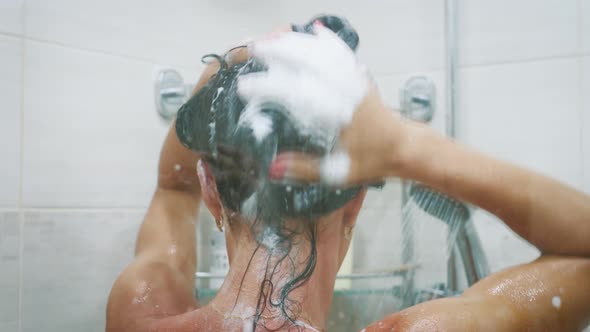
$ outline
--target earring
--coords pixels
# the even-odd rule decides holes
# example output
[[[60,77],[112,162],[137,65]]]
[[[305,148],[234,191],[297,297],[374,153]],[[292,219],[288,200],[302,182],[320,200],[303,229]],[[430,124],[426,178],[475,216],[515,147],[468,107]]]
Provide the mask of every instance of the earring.
[[[222,216],[221,218],[217,219],[215,219],[215,222],[217,227],[220,232],[223,232],[224,220]]]
[[[346,240],[351,240],[352,236],[353,226],[345,226],[344,231],[344,236]]]
[[[222,209],[220,218],[215,220],[216,225],[219,231],[222,232],[223,232],[223,228],[226,220],[227,218],[227,216],[224,210]]]

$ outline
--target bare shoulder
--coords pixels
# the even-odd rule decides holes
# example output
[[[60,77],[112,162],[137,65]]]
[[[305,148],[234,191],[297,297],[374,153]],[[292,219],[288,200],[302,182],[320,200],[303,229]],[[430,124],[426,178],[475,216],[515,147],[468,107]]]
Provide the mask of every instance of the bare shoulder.
[[[139,257],[126,268],[116,280],[110,293],[107,308],[107,316],[106,331],[113,332],[151,331],[153,326],[159,325],[158,322],[166,317],[182,315],[195,310],[199,307],[197,300],[192,296],[192,289],[181,271],[176,270],[169,265],[152,259]]]
[[[368,326],[364,332],[405,331],[421,331],[426,332],[435,331],[439,332],[448,331],[511,331],[517,317],[513,316],[508,310],[504,311],[500,303],[491,303],[483,298],[473,298],[456,297],[433,300],[414,306],[388,316]],[[486,316],[488,318],[483,321],[479,318]]]

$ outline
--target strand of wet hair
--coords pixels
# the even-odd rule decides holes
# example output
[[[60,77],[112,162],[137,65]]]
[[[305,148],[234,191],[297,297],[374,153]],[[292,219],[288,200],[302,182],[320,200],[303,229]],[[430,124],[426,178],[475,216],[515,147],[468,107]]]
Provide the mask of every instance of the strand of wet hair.
[[[315,224],[310,224],[310,235],[311,251],[309,257],[308,255],[307,263],[303,271],[296,277],[292,280],[287,283],[281,290],[281,304],[280,308],[282,312],[292,323],[296,323],[296,319],[292,317],[287,313],[287,309],[285,307],[285,302],[289,301],[288,297],[291,292],[302,286],[307,283],[313,272],[315,268],[317,261],[316,230]]]
[[[264,311],[264,308],[266,308],[266,302],[268,298],[268,294],[265,291],[265,286],[269,281],[269,285],[271,292],[274,287],[271,280],[267,279],[270,262],[272,256],[269,254],[267,258],[264,277],[260,287],[258,300],[254,318],[253,323],[253,331],[255,331],[261,316]]]
[[[231,312],[233,313],[233,312],[237,305],[241,292],[244,281],[247,273],[255,256],[261,245],[259,243],[251,255],[251,256],[246,267],[246,269],[241,279],[239,288],[238,293]]]

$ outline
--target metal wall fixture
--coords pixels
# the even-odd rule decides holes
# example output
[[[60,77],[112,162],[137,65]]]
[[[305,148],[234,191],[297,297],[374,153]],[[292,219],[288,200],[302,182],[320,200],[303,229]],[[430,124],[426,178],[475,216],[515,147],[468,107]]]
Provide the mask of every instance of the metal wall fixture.
[[[164,69],[159,72],[156,78],[155,85],[155,99],[156,109],[161,118],[166,121],[171,121],[175,117],[178,110],[188,99],[193,85],[185,84],[182,77],[176,70],[170,69]]]
[[[429,78],[422,76],[414,76],[408,80],[400,92],[401,110],[404,116],[413,120],[428,124],[432,119],[435,111],[436,99],[436,91],[434,83]]]

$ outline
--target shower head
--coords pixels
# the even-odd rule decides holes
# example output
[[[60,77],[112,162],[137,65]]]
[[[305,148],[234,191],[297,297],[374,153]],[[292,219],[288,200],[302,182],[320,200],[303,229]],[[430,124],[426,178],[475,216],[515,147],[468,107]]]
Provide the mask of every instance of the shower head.
[[[455,223],[459,221],[467,222],[470,218],[471,214],[468,208],[465,204],[454,199],[442,193],[437,192],[421,184],[413,183],[409,190],[409,195],[414,202],[416,204],[424,211],[434,217],[448,223]]]
[[[449,236],[447,239],[447,244],[451,255],[455,246],[461,256],[464,270],[468,285],[472,285],[489,274],[489,268],[486,257],[477,232],[471,220],[471,213],[467,205],[448,196],[442,193],[437,192],[421,184],[413,183],[409,190],[409,196],[419,208],[435,218],[444,222],[448,225],[449,231]],[[455,291],[458,289],[453,289],[457,284],[455,276],[449,278],[448,283],[452,290]]]

